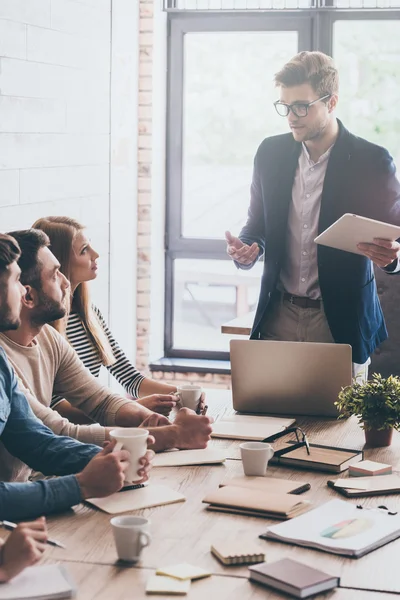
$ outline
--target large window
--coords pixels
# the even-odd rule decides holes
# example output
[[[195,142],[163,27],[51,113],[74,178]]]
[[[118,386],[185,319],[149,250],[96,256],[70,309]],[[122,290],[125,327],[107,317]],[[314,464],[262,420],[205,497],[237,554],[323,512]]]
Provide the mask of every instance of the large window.
[[[289,58],[301,49],[319,49],[335,57],[341,76],[341,91],[338,115],[351,131],[387,147],[400,165],[400,116],[397,109],[400,98],[400,13],[393,11],[320,11],[311,9],[253,14],[170,14],[170,25],[167,166],[166,292],[165,329],[165,352],[167,356],[228,358],[228,340],[220,332],[221,324],[255,309],[261,280],[262,262],[249,271],[238,271],[225,253],[224,230],[238,234],[246,219],[254,155],[259,144],[265,137],[286,131],[286,121],[278,117],[273,108],[276,92],[273,85],[273,75]],[[353,0],[343,0],[343,6],[357,8]]]
[[[338,20],[334,22],[333,33],[333,54],[340,72],[341,82],[340,104],[338,108],[338,115],[352,132],[378,144],[385,146],[392,154],[397,164],[400,165],[400,113],[397,108],[400,104],[400,20],[370,20]]]

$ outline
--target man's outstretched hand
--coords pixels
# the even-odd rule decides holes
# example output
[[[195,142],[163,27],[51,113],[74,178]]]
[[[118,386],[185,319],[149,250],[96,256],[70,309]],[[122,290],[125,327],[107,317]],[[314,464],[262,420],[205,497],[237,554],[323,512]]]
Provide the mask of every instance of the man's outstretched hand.
[[[244,243],[238,238],[234,236],[228,231],[226,231],[225,236],[227,243],[227,254],[234,260],[246,266],[251,264],[258,258],[259,252],[259,245],[255,242],[250,246]]]

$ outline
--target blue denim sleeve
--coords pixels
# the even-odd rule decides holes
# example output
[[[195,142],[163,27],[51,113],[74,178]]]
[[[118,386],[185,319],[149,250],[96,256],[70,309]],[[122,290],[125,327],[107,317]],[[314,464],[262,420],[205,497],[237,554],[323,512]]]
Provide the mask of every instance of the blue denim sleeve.
[[[0,426],[1,440],[9,452],[35,470],[40,471],[46,475],[62,475],[79,473],[100,450],[97,446],[81,443],[69,437],[56,435],[39,420],[34,415],[25,396],[19,389],[15,375],[2,350],[0,354],[0,397],[9,398],[9,402],[2,402],[0,408]]]
[[[13,520],[18,521],[26,519],[33,519],[43,515],[64,511],[81,502],[81,492],[75,475],[34,482],[20,483],[17,482],[11,483],[0,482],[0,519],[5,520]]]

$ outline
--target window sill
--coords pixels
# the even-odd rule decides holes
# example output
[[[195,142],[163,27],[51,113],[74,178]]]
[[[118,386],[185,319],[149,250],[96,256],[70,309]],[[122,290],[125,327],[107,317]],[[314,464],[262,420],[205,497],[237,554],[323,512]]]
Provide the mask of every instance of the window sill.
[[[177,358],[170,358],[164,357],[150,363],[149,368],[151,372],[203,373],[210,373],[230,375],[231,371],[230,366],[230,361],[199,359]]]

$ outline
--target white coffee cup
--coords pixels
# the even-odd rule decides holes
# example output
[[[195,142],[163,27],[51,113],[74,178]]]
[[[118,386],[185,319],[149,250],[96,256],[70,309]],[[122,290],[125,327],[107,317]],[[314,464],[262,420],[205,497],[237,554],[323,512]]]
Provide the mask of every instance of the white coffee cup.
[[[187,384],[177,387],[177,394],[179,398],[182,407],[186,407],[195,411],[197,410],[203,390],[200,386]]]
[[[240,447],[243,469],[246,476],[264,476],[267,469],[268,462],[273,455],[274,451],[271,445],[263,442],[247,442],[240,444]]]
[[[135,482],[141,479],[138,475],[138,470],[143,467],[139,464],[139,460],[147,453],[147,439],[150,431],[139,428],[127,427],[125,428],[118,428],[111,430],[110,437],[122,445],[122,449],[127,450],[130,454],[129,465],[125,473],[125,482]]]
[[[150,521],[144,517],[126,516],[113,517],[110,521],[112,528],[118,556],[118,559],[129,562],[138,562],[142,549],[150,544],[151,537],[148,531]]]

